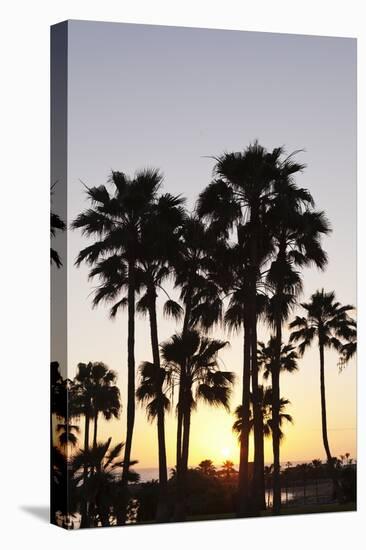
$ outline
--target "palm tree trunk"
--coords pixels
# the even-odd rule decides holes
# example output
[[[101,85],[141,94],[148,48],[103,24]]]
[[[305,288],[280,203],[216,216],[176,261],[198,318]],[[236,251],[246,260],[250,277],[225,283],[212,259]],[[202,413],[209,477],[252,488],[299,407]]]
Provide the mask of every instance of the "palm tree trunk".
[[[257,293],[258,257],[258,242],[261,230],[260,223],[259,208],[259,204],[254,204],[251,210],[251,215],[250,220],[253,227],[253,232],[251,238],[251,258],[250,281],[250,302],[251,348],[251,365],[252,383],[253,405],[254,445],[254,463],[252,489],[252,496],[253,514],[258,514],[265,501],[264,476],[264,456],[263,433],[261,425],[261,407],[258,383],[257,344],[257,301],[256,297]]]
[[[132,443],[135,415],[135,358],[134,354],[135,338],[135,270],[134,261],[130,260],[128,266],[128,371],[127,394],[127,424],[125,450],[124,456],[122,478],[122,485],[123,499],[122,514],[118,520],[118,525],[124,522],[128,503],[127,490],[129,469],[130,465]]]
[[[252,497],[253,513],[258,514],[261,509],[265,508],[264,470],[264,449],[262,413],[262,406],[260,400],[258,377],[257,352],[257,321],[255,287],[254,283],[253,300],[251,322],[251,364],[252,382],[253,404],[254,447],[254,461],[253,478]]]
[[[186,365],[181,365],[179,381],[179,390],[177,412],[177,431],[176,454],[176,495],[174,515],[175,520],[180,520],[185,516],[184,508],[185,494],[183,467],[183,425],[185,421],[185,415],[184,411],[185,407],[185,399],[186,369]],[[182,330],[182,338],[188,333],[191,308],[191,298],[192,294],[191,290],[188,290],[185,303],[186,303],[185,312]]]
[[[281,313],[277,312],[276,324],[275,359],[272,369],[271,375],[272,377],[272,394],[273,398],[272,409],[272,437],[273,459],[273,514],[277,516],[280,512],[281,506],[281,489],[280,466],[280,383],[280,366],[281,356],[282,334],[282,324],[280,314]]]
[[[323,443],[326,454],[329,472],[329,474],[333,482],[333,491],[335,498],[337,495],[339,490],[339,486],[335,469],[329,445],[327,429],[327,416],[326,405],[325,382],[325,373],[324,350],[324,346],[320,339],[319,341],[320,367],[320,382],[321,404],[322,428],[322,433]]]
[[[181,368],[179,384],[178,406],[177,419],[177,431],[176,454],[176,462],[177,474],[179,473],[182,454],[182,446],[183,424],[183,402],[184,386],[185,368]],[[186,303],[185,312],[182,330],[182,337],[184,338],[188,331],[191,308],[191,301],[192,291],[188,290],[186,298]]]
[[[181,477],[182,487],[185,488],[187,483],[188,462],[189,458],[189,448],[190,432],[191,410],[188,400],[187,392],[184,398],[185,405],[183,419],[183,439],[182,450],[181,473]],[[178,507],[178,520],[186,520],[185,491],[183,491],[181,500]]]
[[[85,410],[84,443],[84,452],[88,454],[89,448],[89,430],[90,422],[89,405],[87,402],[85,405]],[[90,520],[88,510],[88,503],[85,498],[86,491],[84,491],[84,499],[81,506],[81,522],[80,526],[81,528],[90,526]],[[88,472],[88,466],[84,463],[83,484],[85,488],[87,482]]]
[[[245,517],[249,511],[249,444],[250,422],[250,335],[248,315],[246,312],[244,320],[243,356],[243,370],[242,401],[241,405],[242,409],[242,427],[240,435],[240,457],[238,483],[238,517]]]
[[[329,465],[332,461],[332,456],[330,450],[328,439],[327,428],[327,417],[326,406],[325,383],[325,376],[324,353],[324,345],[319,341],[320,365],[320,382],[321,404],[322,428],[322,433],[323,443]]]
[[[94,425],[93,442],[93,449],[95,449],[97,445],[97,435],[98,423],[98,419],[99,411],[95,411]]]
[[[168,519],[167,492],[167,482],[168,478],[167,473],[166,447],[165,440],[165,415],[163,397],[163,387],[162,389],[163,380],[160,375],[160,359],[158,335],[157,317],[156,312],[156,292],[154,287],[149,292],[150,297],[149,302],[150,331],[152,348],[153,362],[158,374],[158,383],[157,394],[158,402],[157,423],[158,445],[159,473],[159,498],[156,516],[156,521],[165,521]]]
[[[190,428],[190,418],[191,414],[190,407],[187,400],[187,392],[185,389],[183,399],[183,423],[182,446],[182,451],[179,474],[177,471],[177,495],[174,512],[174,521],[184,521],[186,517],[185,495],[186,496],[185,490],[187,477],[188,466],[189,450]]]
[[[261,511],[266,509],[265,487],[266,488],[264,469],[265,468],[264,459],[264,425],[263,412],[261,409],[260,420],[262,439],[260,458],[261,472],[263,472],[263,475],[261,477],[261,481],[262,485],[260,489],[260,496],[259,494],[260,499],[259,503]]]

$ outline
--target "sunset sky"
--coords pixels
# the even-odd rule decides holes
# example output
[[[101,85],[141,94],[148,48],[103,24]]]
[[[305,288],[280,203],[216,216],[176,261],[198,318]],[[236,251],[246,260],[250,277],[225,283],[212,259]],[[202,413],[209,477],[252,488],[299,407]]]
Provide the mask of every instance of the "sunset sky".
[[[308,166],[296,182],[312,192],[318,208],[325,210],[334,231],[323,243],[329,257],[329,266],[323,274],[314,270],[304,272],[304,301],[317,289],[334,290],[341,303],[356,304],[356,42],[352,39],[318,37],[71,21],[69,25],[68,122],[68,222],[88,206],[81,181],[90,186],[105,184],[112,168],[132,175],[138,169],[155,166],[164,172],[164,191],[187,196],[187,206],[192,209],[199,192],[210,182],[214,162],[209,156],[243,149],[256,138],[268,149],[284,145],[287,151],[305,149],[297,157]],[[121,419],[101,425],[100,438],[111,434],[115,443],[125,438],[127,344],[127,314],[123,313],[113,322],[109,320],[107,308],[90,309],[92,285],[87,281],[88,267],[75,268],[72,263],[80,249],[90,243],[78,231],[69,232],[68,281],[68,361],[69,377],[74,376],[78,362],[102,361],[117,372],[124,410]],[[282,376],[281,394],[292,402],[288,410],[294,417],[294,425],[286,428],[281,461],[298,461],[324,457],[321,436],[318,350],[312,348],[299,363],[299,373]],[[326,374],[329,436],[332,453],[336,455],[347,452],[356,455],[356,365],[354,360],[339,375],[336,354],[326,352]],[[218,464],[228,458],[238,463],[238,447],[231,429],[233,417],[224,411],[209,409],[201,404],[193,415],[189,462],[193,465],[208,457]],[[132,455],[143,468],[157,466],[156,424],[148,424],[144,410],[138,408]],[[220,355],[223,366],[239,375],[231,403],[233,408],[241,402],[242,334],[229,335],[218,328],[214,336],[230,340],[230,347]],[[136,365],[151,358],[148,319],[138,318],[136,338]],[[168,465],[175,465],[175,417],[172,413],[166,421]],[[159,303],[159,340],[168,339],[181,326],[162,318],[162,299]],[[259,340],[268,339],[268,330],[260,325]],[[266,461],[271,462],[271,448],[266,442]]]

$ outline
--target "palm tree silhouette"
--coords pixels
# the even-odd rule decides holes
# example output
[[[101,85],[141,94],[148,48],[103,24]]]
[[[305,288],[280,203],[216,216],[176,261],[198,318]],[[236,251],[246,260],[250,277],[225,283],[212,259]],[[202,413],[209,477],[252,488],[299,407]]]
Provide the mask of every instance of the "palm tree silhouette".
[[[55,426],[55,431],[59,434],[58,438],[58,442],[61,447],[65,448],[69,445],[76,447],[78,440],[78,435],[80,431],[78,424],[72,424],[72,419],[77,419],[79,415],[79,411],[75,401],[75,387],[73,382],[68,379],[64,380],[60,372],[58,362],[51,362],[51,415],[55,415],[57,422]],[[54,424],[51,420],[51,426]],[[53,443],[51,434],[51,443]]]
[[[206,459],[202,461],[199,464],[197,469],[204,475],[210,477],[212,477],[216,475],[216,468],[213,463],[211,459]]]
[[[237,472],[234,467],[234,463],[229,460],[227,460],[222,463],[221,468],[219,472],[219,474],[227,480],[231,479],[231,478],[237,474]]]
[[[348,314],[349,311],[353,311],[354,307],[350,305],[343,306],[335,300],[335,292],[325,292],[323,289],[314,293],[310,298],[309,302],[300,304],[307,313],[307,317],[301,317],[297,316],[289,325],[291,329],[294,329],[290,336],[290,342],[298,342],[298,350],[301,357],[307,348],[316,340],[318,345],[320,362],[320,384],[323,443],[328,464],[332,463],[332,456],[329,445],[327,427],[326,395],[325,390],[325,359],[324,355],[325,349],[334,349],[339,352],[344,344],[343,341],[348,339],[355,332],[355,322]]]
[[[205,225],[196,215],[186,216],[180,235],[179,245],[172,264],[174,271],[175,287],[180,289],[180,300],[183,307],[171,300],[165,303],[166,314],[171,314],[177,318],[183,314],[182,339],[186,338],[189,330],[199,327],[202,331],[206,331],[221,320],[223,305],[221,297],[221,287],[217,275],[217,249],[223,246],[222,239],[217,237],[217,233]],[[184,411],[182,406],[183,400],[185,369],[183,365],[180,371],[179,391],[177,413],[176,461],[177,469],[177,509],[183,500],[184,487],[181,472],[181,466],[183,450],[183,435]],[[176,516],[181,515],[178,510]]]
[[[73,458],[71,462],[71,470],[79,488],[80,481],[83,481],[78,492],[80,501],[88,503],[88,525],[92,524],[96,527],[99,523],[103,526],[110,526],[110,516],[118,517],[120,513],[121,503],[121,486],[116,477],[116,472],[123,466],[121,456],[120,456],[124,446],[123,442],[110,449],[111,439],[110,437],[107,442],[95,445],[92,449],[79,451]],[[132,460],[129,465],[128,474],[128,482],[139,482],[139,475],[129,468],[138,462]],[[83,471],[86,467],[88,473],[87,477],[84,476]]]
[[[120,406],[119,390],[114,384],[116,377],[114,372],[109,370],[104,364],[99,362],[93,363],[89,362],[88,364],[82,363],[78,363],[78,370],[74,379],[75,397],[75,410],[80,414],[84,415],[84,447],[83,451],[87,454],[90,450],[89,443],[90,422],[94,417],[94,438],[93,447],[97,447],[97,421],[99,413],[102,412],[107,421],[113,417],[118,418],[121,405]],[[86,500],[83,502],[81,526],[86,528],[89,524],[89,519],[88,504]],[[88,469],[88,464],[85,462],[83,475],[85,484],[89,474]]]
[[[167,521],[168,508],[167,503],[167,480],[168,482],[165,436],[165,422],[164,417],[166,406],[166,397],[163,390],[165,376],[164,369],[160,369],[160,359],[157,314],[157,296],[160,289],[169,297],[164,306],[165,313],[178,319],[181,312],[181,307],[171,299],[164,287],[164,282],[172,275],[172,263],[177,251],[181,229],[185,216],[182,198],[165,194],[158,197],[144,221],[141,227],[141,247],[139,253],[139,268],[141,272],[141,281],[144,292],[137,304],[137,311],[143,314],[148,313],[149,317],[151,343],[153,363],[146,363],[140,372],[142,379],[140,397],[142,401],[146,400],[148,386],[154,385],[154,399],[150,407],[148,417],[157,419],[158,448],[159,458],[159,501],[157,509],[157,521]],[[155,407],[154,414],[149,414],[152,412],[151,407]],[[155,374],[151,371],[155,368]]]
[[[257,346],[257,322],[258,318],[257,287],[264,255],[263,251],[269,249],[271,244],[265,217],[277,191],[275,183],[282,175],[281,157],[283,153],[283,148],[277,148],[270,152],[255,142],[243,152],[227,153],[216,159],[215,173],[218,178],[201,193],[198,202],[198,214],[208,217],[226,232],[235,225],[245,233],[245,254],[242,261],[246,263],[244,290],[245,302],[244,336],[243,371],[243,394],[242,398],[243,414],[243,428],[240,449],[239,484],[239,515],[247,515],[249,508],[248,464],[249,382],[251,376],[254,396],[254,441],[255,451],[253,479],[253,513],[257,512],[264,501],[264,454],[258,394],[258,368],[256,356]]]
[[[226,346],[227,342],[213,339],[200,335],[197,330],[190,330],[183,334],[175,334],[172,338],[161,345],[161,351],[164,365],[171,373],[172,386],[183,384],[183,390],[179,392],[177,408],[182,411],[183,423],[182,452],[180,468],[180,478],[182,485],[179,489],[185,486],[188,465],[191,415],[192,411],[197,407],[197,401],[202,401],[212,406],[224,406],[228,411],[231,388],[234,381],[234,373],[227,371],[220,371],[218,364],[218,353]],[[180,498],[175,511],[176,519],[182,520],[185,516],[185,506],[184,499]],[[184,377],[180,376],[184,369]]]
[[[273,292],[272,296],[269,301],[268,314],[268,319],[275,332],[274,341],[275,352],[271,375],[274,396],[273,411],[274,426],[278,426],[280,390],[281,354],[282,338],[282,325],[287,320],[299,294],[302,289],[302,282],[299,269],[312,264],[323,270],[327,262],[326,254],[322,249],[320,240],[322,235],[326,235],[330,230],[329,224],[323,212],[318,212],[310,210],[314,206],[312,195],[305,189],[297,187],[293,180],[294,175],[302,171],[304,166],[293,161],[295,152],[286,158],[279,166],[279,175],[275,184],[277,191],[268,214],[275,251],[267,276],[267,281]],[[275,429],[273,436],[273,477],[273,512],[279,515],[281,502],[280,471],[280,449],[279,434]]]
[[[147,416],[150,421],[157,419],[161,414],[161,410],[168,412],[170,409],[170,401],[166,394],[167,389],[169,389],[169,372],[165,369],[161,367],[157,368],[156,364],[148,362],[144,362],[139,366],[140,378],[140,384],[136,391],[137,400],[146,406]],[[164,443],[164,454],[159,453],[159,499],[156,514],[156,521],[166,521],[168,517],[167,488],[167,476],[165,448],[165,437],[161,443]],[[162,433],[158,430],[158,440],[162,437]],[[160,355],[159,357],[159,366],[160,364]]]
[[[276,359],[276,339],[272,336],[267,343],[258,342],[257,359],[259,367],[262,371],[263,379],[268,380],[271,376],[274,363]],[[292,373],[298,371],[298,355],[295,347],[289,344],[281,344],[281,356],[280,371]]]
[[[127,411],[127,425],[122,477],[122,486],[127,486],[135,417],[135,309],[136,294],[139,290],[138,253],[141,242],[141,228],[146,217],[155,203],[162,180],[162,176],[158,170],[147,169],[136,173],[133,179],[121,172],[113,171],[109,179],[114,192],[109,192],[104,185],[87,189],[87,195],[93,206],[77,216],[72,225],[73,229],[80,228],[86,236],[97,238],[96,242],[80,251],[75,264],[79,265],[84,261],[90,265],[95,265],[90,275],[100,277],[101,282],[94,296],[94,306],[103,301],[115,301],[112,316],[119,308],[128,305],[128,335],[127,342],[128,358],[127,363],[128,373],[127,390],[128,394]],[[116,302],[121,292],[128,294]]]
[[[113,418],[119,418],[121,406],[120,397],[120,392],[117,386],[115,385],[117,377],[115,372],[111,370],[103,363],[94,363],[91,370],[92,382],[94,386],[93,395],[93,416],[94,422],[93,445],[94,449],[97,445],[98,416],[101,412],[104,418],[107,421]]]
[[[259,390],[261,401],[261,415],[263,431],[263,437],[273,437],[273,420],[272,416],[273,398],[273,392],[271,387],[264,387],[260,385]],[[291,415],[285,412],[286,407],[290,404],[289,400],[282,397],[280,400],[279,428],[280,438],[281,442],[285,435],[281,429],[285,421],[286,422],[293,423],[293,419]],[[238,406],[235,410],[234,414],[236,419],[233,425],[233,430],[238,436],[239,442],[242,428],[242,406]],[[254,430],[253,409],[253,395],[250,393],[250,431]]]

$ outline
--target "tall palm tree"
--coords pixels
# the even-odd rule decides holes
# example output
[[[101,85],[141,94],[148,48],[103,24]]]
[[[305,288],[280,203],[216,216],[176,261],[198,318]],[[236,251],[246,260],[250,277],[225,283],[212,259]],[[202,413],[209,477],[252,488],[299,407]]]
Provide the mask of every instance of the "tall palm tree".
[[[158,197],[149,214],[145,219],[141,227],[141,246],[138,260],[141,273],[142,288],[144,292],[137,305],[137,311],[143,314],[148,313],[149,318],[152,355],[153,362],[149,365],[154,367],[156,372],[141,372],[143,380],[146,373],[147,379],[154,382],[155,393],[154,404],[156,408],[159,466],[159,500],[157,510],[157,521],[166,521],[168,512],[167,494],[168,482],[165,437],[165,424],[166,396],[163,388],[165,377],[164,369],[161,369],[160,360],[157,314],[157,301],[158,291],[162,290],[168,298],[164,306],[164,313],[179,319],[182,312],[180,306],[172,300],[164,287],[164,283],[172,274],[173,269],[172,265],[179,246],[179,239],[186,214],[182,206],[184,201],[181,197],[176,197],[169,194],[165,194]],[[146,379],[140,388],[146,390]]]
[[[228,343],[223,341],[212,339],[202,335],[196,330],[190,330],[185,334],[175,334],[172,338],[161,345],[161,349],[164,367],[170,371],[173,386],[183,384],[183,391],[179,393],[178,409],[183,410],[183,425],[182,452],[180,468],[180,490],[185,487],[188,467],[191,418],[191,413],[197,406],[197,402],[200,400],[212,406],[224,406],[228,411],[231,392],[231,387],[234,381],[234,373],[227,371],[220,371],[218,363],[218,354]],[[176,507],[176,519],[184,519],[185,513],[184,495],[181,495]],[[180,375],[184,368],[184,378]]]
[[[297,316],[289,325],[291,329],[294,329],[290,337],[290,342],[298,342],[298,346],[299,354],[302,356],[315,340],[318,346],[320,363],[320,386],[322,430],[323,443],[328,463],[330,467],[333,461],[328,438],[325,381],[325,349],[334,349],[340,353],[344,344],[355,330],[355,321],[349,316],[348,312],[353,311],[354,307],[350,305],[346,305],[342,306],[336,299],[334,292],[327,292],[323,289],[317,291],[311,295],[309,302],[300,304],[306,312],[306,317]]]
[[[255,437],[255,454],[253,480],[253,502],[254,512],[258,511],[264,498],[263,445],[260,418],[260,405],[258,397],[258,367],[256,358],[257,342],[257,286],[263,254],[260,250],[269,244],[267,227],[264,218],[273,198],[274,185],[279,173],[279,163],[283,152],[282,148],[277,148],[270,152],[255,142],[243,152],[227,153],[216,159],[215,173],[218,178],[201,193],[198,203],[198,214],[209,217],[213,223],[223,227],[223,231],[227,231],[234,226],[243,226],[247,241],[245,262],[247,263],[245,292],[246,302],[246,319],[244,323],[243,384],[242,404],[244,413],[239,472],[239,515],[246,515],[249,509],[248,461],[249,389],[250,376],[255,397],[254,407]]]
[[[271,228],[274,248],[273,258],[267,276],[267,281],[272,288],[273,294],[269,302],[268,319],[275,332],[274,340],[275,352],[271,375],[274,397],[273,416],[274,426],[278,426],[280,387],[282,333],[282,325],[287,320],[299,294],[302,289],[302,281],[299,269],[312,264],[323,270],[327,262],[327,257],[321,246],[321,237],[330,231],[329,224],[323,212],[317,212],[310,209],[314,206],[312,195],[305,189],[297,187],[294,182],[294,175],[302,171],[305,166],[294,162],[293,157],[296,152],[286,158],[279,166],[279,173],[275,185],[276,193],[268,215],[268,222]],[[280,512],[281,498],[280,475],[280,449],[279,434],[275,428],[273,440],[273,474],[274,478],[273,489],[273,511],[276,515]]]
[[[185,200],[168,194],[164,194],[155,197],[144,217],[139,223],[138,248],[136,252],[135,282],[138,289],[142,294],[136,305],[136,312],[149,315],[150,334],[153,364],[156,369],[155,381],[160,381],[160,360],[157,315],[157,299],[158,291],[162,290],[167,294],[163,285],[171,274],[171,266],[172,258],[176,253],[181,226],[185,217],[185,213],[182,205]],[[90,273],[91,277],[98,277],[102,282],[95,297],[96,302],[100,299],[116,301],[111,309],[111,318],[115,317],[120,309],[126,306],[128,302],[125,296],[117,300],[118,293],[123,293],[127,281],[123,259],[115,255],[98,261]],[[157,399],[157,421],[159,464],[159,504],[157,510],[158,521],[166,521],[167,507],[166,503],[167,481],[167,473],[164,410],[164,397],[162,388],[157,386],[156,390],[161,397]],[[165,313],[178,318],[182,309],[169,296],[164,308]]]
[[[229,302],[224,318],[229,331],[233,330],[238,331],[242,326],[244,338],[243,362],[245,367],[250,366],[252,353],[250,336],[251,330],[248,304],[250,300],[248,290],[248,253],[244,227],[237,227],[238,244],[231,248],[225,262],[232,277]],[[243,419],[240,442],[241,470],[239,477],[240,492],[248,497],[249,473],[248,459],[249,451],[249,433],[251,429],[249,402],[247,398],[242,407]],[[255,443],[255,457],[256,467],[260,472],[259,479],[256,484],[255,509],[249,510],[249,502],[246,503],[245,514],[254,513],[258,508],[265,508],[264,452],[263,438],[258,442],[258,434]],[[264,316],[268,299],[259,276],[257,283],[257,294],[256,298],[257,320]],[[242,398],[250,394],[250,380],[251,370],[243,367],[243,375]],[[257,422],[261,427],[262,433],[262,422],[257,399]],[[261,268],[268,252],[267,248],[263,247],[261,254],[262,259]],[[244,514],[244,506],[245,500],[241,499],[240,504],[242,511],[239,510],[240,515]],[[259,401],[261,400],[259,393],[259,387],[255,386]],[[266,244],[271,244],[269,239]]]
[[[97,238],[95,242],[81,251],[75,263],[79,265],[84,261],[90,265],[98,264],[91,276],[101,275],[101,283],[95,294],[94,301],[95,306],[103,300],[115,302],[122,292],[126,292],[128,296],[123,296],[114,307],[128,305],[127,368],[128,372],[127,391],[128,395],[127,406],[127,424],[122,477],[122,487],[127,486],[135,417],[135,305],[136,294],[139,290],[138,267],[138,255],[141,242],[141,228],[146,217],[155,203],[163,179],[159,171],[147,169],[136,173],[132,179],[122,172],[112,171],[109,181],[113,189],[109,192],[104,185],[86,189],[92,207],[77,216],[72,225],[73,228],[80,228],[85,236]],[[103,276],[107,271],[108,277]]]

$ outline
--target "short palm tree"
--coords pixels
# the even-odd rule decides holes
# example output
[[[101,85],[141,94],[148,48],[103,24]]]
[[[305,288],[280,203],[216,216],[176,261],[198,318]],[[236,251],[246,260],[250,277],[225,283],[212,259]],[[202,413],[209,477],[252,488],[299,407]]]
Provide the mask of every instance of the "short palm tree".
[[[213,463],[211,459],[205,459],[199,463],[197,470],[201,472],[204,476],[212,477],[216,475],[216,468]]]
[[[271,436],[273,441],[274,428],[273,430],[273,392],[271,387],[264,388],[261,384],[258,388],[258,394],[260,402],[260,422],[262,433],[262,440],[267,437]],[[286,413],[285,410],[290,401],[284,398],[280,398],[280,409],[278,417],[278,421],[279,425],[277,431],[281,442],[284,436],[283,432],[281,428],[285,421],[292,423],[293,421],[292,416]],[[236,420],[233,425],[233,430],[238,436],[239,442],[243,427],[243,406],[238,406],[235,411]],[[254,432],[253,398],[253,394],[250,392],[249,417],[249,433],[253,430]],[[265,508],[266,504],[265,497],[262,501],[262,507]],[[265,472],[265,467],[263,463],[263,472]],[[273,467],[271,471],[273,475]]]
[[[161,350],[164,367],[171,372],[172,386],[183,384],[183,390],[179,392],[177,409],[182,411],[183,425],[182,452],[180,474],[181,489],[184,489],[188,467],[191,414],[196,408],[199,400],[216,407],[221,406],[229,410],[229,401],[234,380],[234,373],[227,371],[220,371],[218,361],[218,354],[228,343],[203,336],[196,330],[190,330],[185,334],[177,334],[161,345]],[[183,519],[185,515],[184,498],[180,498],[176,511],[176,519]]]
[[[267,387],[259,386],[261,399],[261,409],[263,432],[263,436],[267,438],[273,436],[272,404],[273,396],[272,387]],[[281,428],[285,422],[293,423],[293,417],[289,414],[285,412],[286,408],[290,403],[290,401],[282,397],[280,400],[280,413],[279,417],[280,435],[281,442],[285,436]],[[242,407],[238,406],[234,412],[236,419],[233,425],[233,430],[237,435],[240,442],[240,435],[242,427]],[[252,431],[254,426],[253,417],[253,397],[251,393],[250,400],[250,431]]]
[[[94,363],[90,362],[88,364],[82,363],[78,363],[78,370],[74,380],[74,402],[77,413],[84,416],[84,446],[83,451],[88,454],[90,450],[89,439],[90,425],[91,419],[97,420],[98,414],[102,411],[106,419],[110,419],[113,416],[118,417],[120,408],[119,391],[117,387],[113,385],[115,378],[115,374],[106,367],[103,363],[98,362]],[[81,512],[82,517],[81,522],[82,527],[88,526],[88,504],[84,500]],[[87,463],[84,463],[84,471],[83,475],[85,484],[89,474]],[[97,428],[97,421],[94,424],[94,447],[96,446]],[[106,406],[105,410],[99,407]]]
[[[227,460],[225,461],[224,461],[219,472],[219,476],[220,474],[224,479],[228,480],[233,478],[237,473],[235,469],[233,461]]]
[[[275,359],[276,345],[276,341],[274,337],[271,337],[267,343],[259,342],[258,343],[257,359],[259,367],[262,371],[263,380],[268,380],[271,376]],[[280,371],[292,373],[298,371],[298,355],[295,347],[290,344],[282,344],[281,349],[281,356]]]
[[[110,421],[113,417],[119,419],[121,405],[120,396],[120,392],[116,384],[117,377],[115,372],[111,370],[103,363],[94,363],[92,369],[92,378],[94,386],[93,405],[94,433],[93,431],[93,447],[97,447],[97,440],[98,420],[99,414],[102,414],[105,420]]]
[[[125,444],[121,443],[110,449],[111,441],[110,437],[107,442],[97,445],[88,451],[82,450],[74,456],[71,462],[71,471],[77,483],[79,500],[88,504],[88,512],[87,525],[101,526],[106,526],[110,525],[111,515],[115,518],[119,515],[122,500],[121,497],[121,486],[116,476],[117,470],[121,468],[122,462],[121,453]],[[129,466],[128,482],[135,482],[139,481],[139,475],[129,468],[138,462],[132,460]],[[86,479],[82,472],[86,467],[88,474]]]
[[[336,299],[334,292],[326,292],[322,289],[315,292],[310,298],[309,302],[300,304],[306,312],[306,317],[297,317],[290,323],[290,327],[293,331],[290,337],[290,342],[297,342],[299,354],[302,356],[315,340],[318,346],[320,363],[320,384],[322,431],[323,443],[328,463],[331,464],[333,459],[330,449],[328,438],[326,400],[325,377],[325,349],[334,349],[340,353],[343,345],[355,331],[355,321],[347,314],[355,308],[350,305],[342,306]]]
[[[51,415],[55,415],[57,422],[55,426],[55,430],[58,434],[58,444],[65,449],[69,445],[75,447],[78,441],[78,437],[80,430],[78,425],[71,422],[79,418],[79,409],[75,397],[75,387],[74,382],[68,379],[64,380],[60,372],[58,362],[51,362]],[[54,426],[53,421],[50,426]]]

